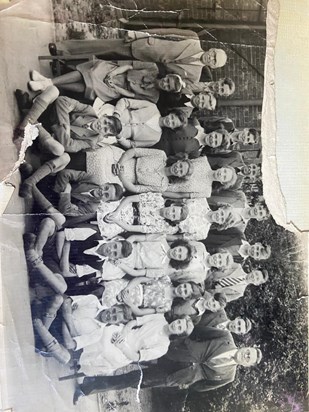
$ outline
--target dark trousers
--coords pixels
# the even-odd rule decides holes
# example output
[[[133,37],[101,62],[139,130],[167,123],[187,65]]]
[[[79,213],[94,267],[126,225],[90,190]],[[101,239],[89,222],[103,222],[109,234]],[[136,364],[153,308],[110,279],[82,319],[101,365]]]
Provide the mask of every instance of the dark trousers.
[[[86,395],[114,390],[119,390],[124,389],[130,387],[136,388],[140,380],[141,374],[139,370],[120,375],[110,376],[85,377],[83,382],[80,386],[82,392]],[[167,387],[166,379],[168,375],[168,372],[165,372],[159,367],[155,365],[143,370],[143,378],[141,388],[160,387]]]
[[[85,377],[83,383],[80,387],[85,395],[113,390],[121,390],[130,387],[137,388],[139,382],[141,377],[141,372],[138,370],[121,375],[89,377]],[[158,360],[158,364],[149,366],[148,368],[143,369],[143,376],[141,388],[168,387],[176,386],[168,383],[168,376],[179,370],[189,366],[189,364],[172,361],[164,356]]]

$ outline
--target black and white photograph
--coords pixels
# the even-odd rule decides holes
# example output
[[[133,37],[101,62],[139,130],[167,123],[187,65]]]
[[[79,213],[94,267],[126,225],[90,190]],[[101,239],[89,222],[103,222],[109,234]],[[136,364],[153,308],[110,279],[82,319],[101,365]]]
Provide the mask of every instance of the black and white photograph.
[[[7,412],[106,412],[307,412],[308,408],[308,228],[279,219],[278,176],[270,174],[268,165],[276,157],[269,151],[270,131],[275,122],[275,108],[266,93],[273,84],[269,68],[273,44],[268,37],[278,18],[275,0],[111,0],[0,0],[0,23],[2,106],[0,167],[1,323],[0,411]]]

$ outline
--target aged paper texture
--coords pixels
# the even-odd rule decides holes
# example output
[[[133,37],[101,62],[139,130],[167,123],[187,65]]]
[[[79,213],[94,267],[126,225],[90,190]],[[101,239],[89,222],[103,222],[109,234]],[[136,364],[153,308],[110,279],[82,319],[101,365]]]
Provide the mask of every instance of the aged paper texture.
[[[0,376],[0,411],[24,412],[57,411],[229,412],[308,411],[308,189],[307,160],[309,152],[307,112],[308,32],[309,3],[304,0],[190,0],[0,0],[1,89],[0,156],[0,263],[1,267]]]

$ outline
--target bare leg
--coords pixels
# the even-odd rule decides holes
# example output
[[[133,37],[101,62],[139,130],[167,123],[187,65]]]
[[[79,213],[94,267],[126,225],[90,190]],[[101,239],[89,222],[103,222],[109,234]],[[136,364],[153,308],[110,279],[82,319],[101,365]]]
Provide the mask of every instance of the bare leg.
[[[56,86],[62,86],[68,84],[75,83],[79,83],[83,81],[83,78],[80,72],[76,70],[75,71],[56,77],[52,79],[53,84]]]
[[[75,82],[77,83],[64,84],[60,84],[56,86],[60,88],[60,89],[75,92],[80,93],[84,93],[85,91],[85,87],[84,83],[80,82],[80,83]]]
[[[34,250],[39,254],[37,255],[41,256],[43,252],[43,249],[49,237],[53,235],[55,231],[56,227],[54,221],[50,218],[46,218],[41,221],[39,230],[34,246]]]

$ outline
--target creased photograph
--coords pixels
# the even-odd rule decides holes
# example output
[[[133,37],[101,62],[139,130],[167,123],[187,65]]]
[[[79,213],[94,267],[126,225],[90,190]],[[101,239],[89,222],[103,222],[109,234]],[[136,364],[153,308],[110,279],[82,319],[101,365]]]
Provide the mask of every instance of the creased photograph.
[[[121,0],[1,0],[0,5],[0,28],[2,93],[0,190],[1,324],[0,410],[6,412],[112,411],[127,412],[308,412],[308,198],[306,156],[309,151],[305,90],[305,74],[309,67],[308,50],[300,51],[308,43],[309,31],[306,26],[309,8],[302,0],[298,8],[285,0]],[[286,43],[299,21],[291,46]]]

